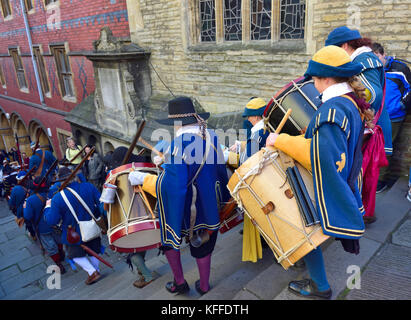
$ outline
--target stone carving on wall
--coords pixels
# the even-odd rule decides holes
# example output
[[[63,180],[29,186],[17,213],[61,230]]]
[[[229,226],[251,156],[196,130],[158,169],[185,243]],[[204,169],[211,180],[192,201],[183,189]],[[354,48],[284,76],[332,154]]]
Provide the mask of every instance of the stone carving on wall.
[[[148,60],[150,53],[145,51],[137,45],[130,43],[130,39],[114,37],[111,31],[108,27],[101,28],[100,38],[93,43],[95,51],[86,57],[93,62],[94,71],[96,86],[94,103],[96,110],[96,121],[103,131],[109,130],[116,132],[127,139],[135,134],[137,127],[136,120],[142,116],[143,112],[142,108],[151,96],[151,83],[149,75]]]

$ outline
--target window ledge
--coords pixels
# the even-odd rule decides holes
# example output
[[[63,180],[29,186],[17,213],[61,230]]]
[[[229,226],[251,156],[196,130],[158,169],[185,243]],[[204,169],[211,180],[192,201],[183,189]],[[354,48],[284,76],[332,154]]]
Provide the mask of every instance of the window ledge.
[[[190,46],[187,48],[189,52],[208,52],[215,51],[246,50],[250,49],[271,52],[294,52],[305,53],[306,49],[306,42],[302,39],[300,40],[281,40],[277,42],[271,42],[270,40],[264,41],[251,41],[247,43],[237,42],[225,42],[220,44],[214,43],[200,43]]]
[[[29,93],[29,89],[27,88],[20,88],[20,91],[24,93]]]
[[[4,18],[4,22],[9,21],[13,19],[13,16],[12,15],[8,15],[8,16]]]
[[[67,96],[64,96],[62,99],[67,102],[76,103],[77,101],[76,97],[72,96],[74,97]]]

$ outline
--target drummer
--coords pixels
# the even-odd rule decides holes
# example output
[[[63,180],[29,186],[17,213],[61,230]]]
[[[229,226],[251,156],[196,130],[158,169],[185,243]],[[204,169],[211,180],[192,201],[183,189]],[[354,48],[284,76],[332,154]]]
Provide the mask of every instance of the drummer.
[[[160,177],[137,171],[131,172],[128,179],[132,185],[142,185],[144,190],[157,197],[159,202],[161,237],[161,242],[167,259],[174,275],[174,281],[166,283],[166,289],[172,293],[183,294],[189,292],[189,286],[184,277],[180,254],[180,248],[184,237],[193,234],[190,243],[190,253],[196,260],[200,276],[195,285],[196,290],[202,295],[210,290],[209,280],[211,265],[211,255],[215,246],[219,225],[218,203],[222,193],[228,193],[226,186],[228,179],[223,155],[216,134],[207,129],[205,120],[209,117],[209,113],[197,114],[191,99],[187,97],[178,97],[168,102],[169,114],[168,119],[156,120],[161,124],[174,126],[176,130],[176,136],[170,146],[170,152],[165,155],[164,170]],[[195,221],[192,225],[190,220]],[[201,239],[198,243],[194,242]]]
[[[356,77],[362,70],[362,65],[352,62],[349,55],[342,49],[336,46],[327,46],[318,51],[309,62],[306,74],[312,76],[316,88],[322,95],[322,104],[313,117],[304,136],[293,137],[286,134],[279,134],[272,133],[267,139],[267,146],[274,146],[288,154],[302,164],[308,169],[312,169],[316,202],[324,234],[335,237],[340,240],[345,250],[351,253],[359,254],[359,240],[364,232],[364,223],[362,217],[364,213],[360,192],[358,187],[362,160],[360,145],[363,134],[363,119],[369,121],[372,117],[369,104],[365,102],[365,89]],[[311,279],[289,282],[289,290],[294,293],[306,297],[317,297],[325,299],[331,299],[332,291],[327,280],[321,248],[319,247],[304,257]]]
[[[228,164],[234,167],[238,167],[243,163],[251,156],[265,146],[266,139],[270,133],[264,129],[263,113],[266,107],[266,102],[261,98],[254,98],[256,97],[250,99],[245,108],[242,116],[247,119],[245,120],[243,129],[248,131],[249,126],[247,123],[251,123],[251,129],[246,141],[238,141],[227,150],[225,152],[225,158]]]
[[[264,130],[264,124],[263,115],[266,107],[266,103],[262,98],[256,97],[250,99],[245,108],[242,116],[248,121],[244,123],[244,129],[247,130],[247,122],[251,124],[251,131],[249,136],[245,142],[238,141],[225,152],[225,159],[227,159],[228,164],[237,167],[242,164],[251,156],[265,146],[266,140],[269,134],[268,130]],[[246,214],[244,216],[243,241],[242,261],[247,261],[256,262],[257,260],[262,258],[262,244],[259,232],[258,231]]]

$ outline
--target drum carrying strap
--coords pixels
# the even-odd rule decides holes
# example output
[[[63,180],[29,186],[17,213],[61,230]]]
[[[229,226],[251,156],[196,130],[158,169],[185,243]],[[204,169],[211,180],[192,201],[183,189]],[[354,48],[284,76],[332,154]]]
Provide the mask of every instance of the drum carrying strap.
[[[204,155],[203,160],[195,175],[194,176],[188,184],[187,187],[192,187],[192,191],[193,193],[191,206],[190,211],[191,211],[190,222],[189,236],[189,240],[191,240],[193,236],[193,231],[196,219],[197,210],[196,209],[196,205],[197,191],[195,186],[194,185],[194,181],[195,181],[207,160],[209,152],[211,148],[211,140],[209,132],[206,129],[206,151]]]

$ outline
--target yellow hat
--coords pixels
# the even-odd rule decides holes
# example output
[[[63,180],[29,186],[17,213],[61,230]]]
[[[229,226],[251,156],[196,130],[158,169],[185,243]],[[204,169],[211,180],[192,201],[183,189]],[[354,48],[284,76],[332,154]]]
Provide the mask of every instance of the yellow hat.
[[[247,104],[243,114],[243,117],[254,116],[261,116],[264,112],[266,106],[266,102],[261,98],[252,98]]]
[[[343,49],[339,47],[332,45],[321,48],[317,53],[315,53],[312,59],[313,61],[327,65],[335,67],[337,67],[345,64],[351,62],[351,59],[347,52]]]
[[[339,47],[332,45],[323,48],[318,51],[309,62],[307,72],[306,70],[305,76],[330,77],[350,77],[358,74],[362,72],[363,68],[361,64],[352,62],[351,58],[345,50]]]

